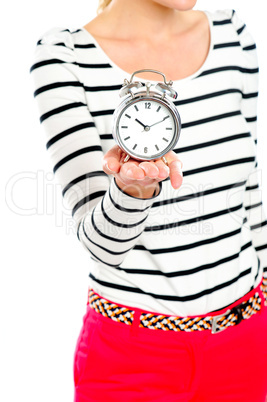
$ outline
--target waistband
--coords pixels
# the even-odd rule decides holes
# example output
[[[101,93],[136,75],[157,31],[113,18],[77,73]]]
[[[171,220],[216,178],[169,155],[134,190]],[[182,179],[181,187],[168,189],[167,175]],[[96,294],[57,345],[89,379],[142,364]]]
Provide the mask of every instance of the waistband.
[[[184,331],[188,332],[197,331],[210,330],[214,334],[220,332],[228,327],[238,325],[241,321],[249,318],[260,311],[265,300],[267,300],[267,279],[264,279],[258,286],[243,297],[234,303],[222,310],[204,315],[183,317],[168,315],[145,311],[138,308],[120,305],[108,300],[96,293],[93,289],[89,288],[88,297],[88,303],[92,309],[101,314],[105,317],[127,325],[133,325],[134,319],[140,317],[139,327],[153,330],[176,331]]]

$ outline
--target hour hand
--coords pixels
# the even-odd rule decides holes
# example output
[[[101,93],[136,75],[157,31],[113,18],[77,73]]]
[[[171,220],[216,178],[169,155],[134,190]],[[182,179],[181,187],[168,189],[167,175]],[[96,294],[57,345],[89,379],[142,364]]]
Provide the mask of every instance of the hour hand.
[[[146,128],[146,124],[145,126],[141,121],[136,118],[135,121],[136,121],[140,124],[145,128]]]

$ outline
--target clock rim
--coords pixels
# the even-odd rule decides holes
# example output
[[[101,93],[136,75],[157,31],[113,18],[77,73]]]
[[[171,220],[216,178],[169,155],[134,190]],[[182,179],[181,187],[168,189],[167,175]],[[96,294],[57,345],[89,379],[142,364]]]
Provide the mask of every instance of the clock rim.
[[[134,159],[141,161],[150,160],[154,160],[159,159],[175,147],[180,137],[181,127],[181,120],[180,115],[177,109],[173,103],[169,101],[166,97],[159,94],[150,90],[149,96],[146,92],[141,92],[134,96],[131,95],[124,99],[117,108],[114,112],[114,122],[112,132],[113,137],[116,142],[124,152]],[[148,157],[141,157],[132,152],[130,152],[124,148],[123,144],[120,139],[119,128],[118,128],[121,116],[125,110],[130,106],[141,101],[147,101],[145,100],[156,102],[161,104],[168,108],[172,114],[175,126],[175,133],[169,145],[165,148],[164,152],[154,154]]]

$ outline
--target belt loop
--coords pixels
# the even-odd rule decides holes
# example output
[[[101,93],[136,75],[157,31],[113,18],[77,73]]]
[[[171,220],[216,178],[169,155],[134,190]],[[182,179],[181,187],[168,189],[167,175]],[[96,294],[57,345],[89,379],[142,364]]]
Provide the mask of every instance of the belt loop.
[[[140,319],[141,314],[141,310],[139,309],[135,309],[134,311],[134,315],[133,322],[131,328],[131,335],[135,337],[136,337],[139,329]]]

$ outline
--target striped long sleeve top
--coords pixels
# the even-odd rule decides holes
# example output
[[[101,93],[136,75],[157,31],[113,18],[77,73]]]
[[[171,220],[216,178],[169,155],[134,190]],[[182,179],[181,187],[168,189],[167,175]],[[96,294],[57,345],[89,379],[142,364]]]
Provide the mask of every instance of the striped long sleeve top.
[[[261,173],[257,167],[256,107],[258,92],[258,68],[256,46],[246,26],[232,10],[206,12],[210,25],[211,42],[208,56],[199,70],[187,78],[175,81],[173,85],[180,97],[175,102],[181,116],[182,130],[175,151],[183,163],[183,184],[177,191],[172,188],[168,179],[162,182],[159,194],[149,199],[139,199],[128,195],[118,188],[113,177],[106,175],[102,169],[102,157],[115,143],[112,136],[113,113],[120,101],[118,93],[125,78],[129,79],[131,72],[122,71],[104,52],[90,33],[83,28],[74,31],[56,28],[50,30],[38,41],[31,71],[35,87],[34,95],[40,109],[40,118],[47,140],[46,146],[57,182],[61,184],[63,196],[77,225],[77,235],[89,256],[89,286],[102,296],[117,303],[164,314],[185,316],[203,314],[221,309],[234,302],[258,285],[267,269],[267,223],[262,206],[261,191]]]

